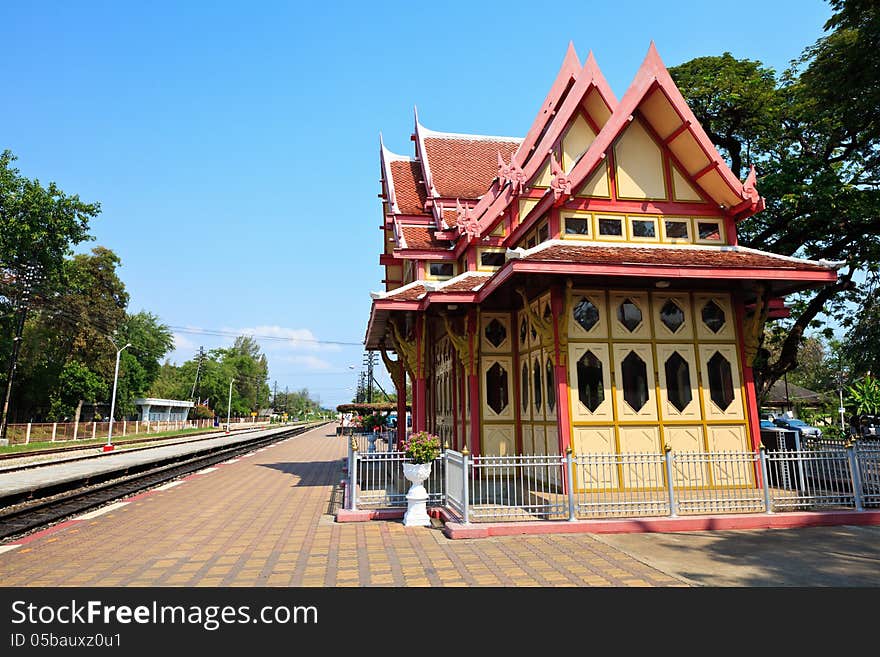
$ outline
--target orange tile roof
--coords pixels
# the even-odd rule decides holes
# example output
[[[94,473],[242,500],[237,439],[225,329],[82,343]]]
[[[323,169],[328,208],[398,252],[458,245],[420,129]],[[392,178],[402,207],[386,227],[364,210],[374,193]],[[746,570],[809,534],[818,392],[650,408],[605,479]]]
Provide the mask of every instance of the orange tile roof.
[[[430,288],[419,282],[415,282],[398,291],[394,291],[382,296],[382,300],[405,301],[413,301],[418,300],[427,293],[435,294],[476,292],[475,288],[480,287],[491,277],[491,273],[468,272],[463,275],[445,281],[429,283]]]
[[[404,248],[413,249],[441,250],[446,251],[451,247],[451,243],[447,240],[441,240],[435,239],[433,234],[435,229],[430,226],[409,226],[405,225],[400,227],[405,244]]]
[[[717,248],[691,249],[659,247],[651,248],[586,245],[553,245],[527,255],[521,259],[529,261],[569,262],[579,264],[598,264],[619,265],[623,264],[719,268],[737,268],[786,269],[804,271],[830,271],[831,268],[804,260],[798,260],[772,254],[747,250],[737,250]]]
[[[471,138],[456,136],[444,136],[433,134],[424,138],[426,154],[434,187],[440,196],[451,198],[476,199],[485,194],[498,172],[497,153],[500,152],[505,161],[509,161],[510,157],[519,147],[521,140],[504,140],[500,138],[484,137]]]
[[[389,163],[393,181],[395,196],[399,210],[404,214],[425,214],[424,206],[427,196],[424,184],[418,182],[423,178],[419,161],[394,160]]]

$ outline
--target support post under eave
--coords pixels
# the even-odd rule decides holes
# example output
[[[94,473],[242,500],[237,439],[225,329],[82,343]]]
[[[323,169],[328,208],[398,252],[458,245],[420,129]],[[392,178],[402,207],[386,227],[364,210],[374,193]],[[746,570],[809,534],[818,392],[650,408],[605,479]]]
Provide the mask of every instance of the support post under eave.
[[[468,316],[467,325],[468,340],[470,347],[470,360],[467,380],[470,405],[470,448],[472,456],[480,456],[480,436],[481,428],[480,415],[481,401],[479,393],[478,364],[477,346],[479,334],[478,319],[476,311],[471,311]]]
[[[406,419],[406,370],[401,366],[401,374],[397,378],[396,384],[397,398],[397,446],[401,445],[405,441],[407,428]]]
[[[427,415],[426,402],[426,392],[425,343],[425,316],[418,317],[415,326],[416,360],[414,371],[415,376],[413,394],[413,432],[425,431]]]
[[[745,400],[747,418],[749,427],[750,443],[753,450],[757,451],[761,443],[760,426],[760,420],[758,410],[757,397],[754,382],[753,371],[746,352],[744,335],[746,328],[745,322],[746,314],[742,298],[737,298],[735,302],[735,310],[737,322],[737,339],[742,367],[743,385],[745,392]]]
[[[554,319],[553,328],[555,359],[556,364],[554,369],[555,377],[557,408],[557,429],[560,454],[565,454],[571,443],[570,398],[568,387],[568,379],[565,355],[567,340],[562,339],[567,336],[560,336],[559,322],[555,318],[561,318],[563,330],[567,330],[567,319],[564,308],[565,290],[559,286],[553,286],[551,290],[551,307]]]

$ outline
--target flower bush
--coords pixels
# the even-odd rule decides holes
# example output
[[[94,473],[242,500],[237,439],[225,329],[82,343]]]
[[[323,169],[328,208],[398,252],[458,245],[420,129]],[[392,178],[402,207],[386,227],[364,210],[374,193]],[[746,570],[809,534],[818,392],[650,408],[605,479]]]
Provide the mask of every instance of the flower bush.
[[[420,464],[425,463],[430,463],[440,456],[441,451],[440,440],[438,436],[429,433],[425,431],[421,431],[413,434],[401,444],[400,450],[405,452],[406,457],[414,463]]]

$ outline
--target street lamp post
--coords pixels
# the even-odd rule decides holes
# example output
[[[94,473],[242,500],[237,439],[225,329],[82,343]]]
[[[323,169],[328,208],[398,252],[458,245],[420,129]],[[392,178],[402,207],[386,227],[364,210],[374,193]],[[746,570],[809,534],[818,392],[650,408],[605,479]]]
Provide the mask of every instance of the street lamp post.
[[[230,433],[231,413],[231,403],[232,389],[234,378],[231,378],[229,386],[229,393],[227,411],[227,418],[226,433],[228,434]]]
[[[108,430],[107,444],[104,446],[103,451],[111,451],[115,448],[112,443],[112,433],[114,417],[117,386],[120,358],[122,351],[127,348],[132,346],[131,343],[127,343],[121,348],[117,348],[114,377],[113,390],[111,400],[111,405]],[[108,337],[115,347],[116,343],[108,335]]]

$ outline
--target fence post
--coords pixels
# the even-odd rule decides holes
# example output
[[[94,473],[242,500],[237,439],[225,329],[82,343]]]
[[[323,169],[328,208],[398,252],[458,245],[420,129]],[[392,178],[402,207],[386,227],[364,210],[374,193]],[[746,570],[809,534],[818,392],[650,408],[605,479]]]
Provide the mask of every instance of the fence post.
[[[73,439],[74,441],[77,439],[78,433],[78,429],[79,423],[78,418],[74,425]]]
[[[461,453],[462,455],[462,462],[463,480],[462,491],[463,522],[468,525],[469,521],[469,456],[470,452],[466,446],[464,446]]]
[[[125,437],[126,435],[126,421],[124,420],[123,419],[122,436]]]
[[[350,441],[349,450],[349,508],[353,511],[357,510],[356,494],[357,476],[356,477],[357,469],[358,447],[357,442],[353,436]]]
[[[565,460],[568,499],[569,521],[576,521],[576,517],[574,485],[573,468],[573,458],[572,449],[569,445],[566,449]]]
[[[57,422],[53,422],[52,435],[51,441],[55,443],[56,438],[57,424]]]
[[[92,432],[92,439],[94,440],[96,436],[96,423],[97,422],[93,421]]]
[[[770,494],[770,486],[768,474],[766,447],[761,443],[759,450],[759,456],[762,480],[764,491],[763,490],[765,509],[765,513],[769,514],[772,513],[772,506]]]
[[[673,461],[674,457],[672,449],[669,445],[665,445],[665,461],[667,484],[667,489],[669,504],[669,517],[677,517],[677,509],[675,500],[673,478]]]
[[[864,509],[862,501],[861,478],[859,466],[855,448],[855,441],[853,440],[846,444],[847,455],[849,460],[856,510],[863,511]]]
[[[29,444],[30,435],[31,433],[31,429],[32,423],[28,421],[26,429],[26,437],[25,444]]]

